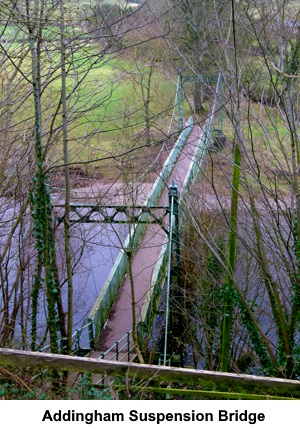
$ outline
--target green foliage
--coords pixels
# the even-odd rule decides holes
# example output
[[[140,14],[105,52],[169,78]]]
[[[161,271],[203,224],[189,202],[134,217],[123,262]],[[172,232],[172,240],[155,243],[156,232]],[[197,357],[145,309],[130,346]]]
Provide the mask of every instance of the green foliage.
[[[224,236],[223,225],[218,224],[217,218],[214,219],[214,227],[212,227],[211,218],[211,214],[201,212],[200,217],[201,229],[205,231],[205,224],[210,225],[210,233],[214,238],[215,252],[212,252],[209,247],[195,236],[195,232],[192,227],[186,225],[183,234],[182,243],[189,243],[189,247],[182,249],[181,257],[183,262],[182,267],[182,278],[185,284],[185,294],[187,305],[187,318],[186,329],[188,341],[188,350],[192,350],[192,354],[193,364],[195,367],[199,365],[205,369],[210,370],[219,370],[220,362],[220,344],[222,320],[222,309],[223,299],[221,286],[223,285],[225,277],[224,265],[222,263],[224,256]],[[199,257],[194,260],[195,254]]]
[[[224,241],[222,236],[218,236],[216,242],[216,250],[219,256],[219,258],[209,250],[207,265],[207,278],[203,283],[203,297],[201,303],[202,312],[206,314],[207,323],[213,336],[208,337],[206,349],[207,349],[209,360],[214,362],[216,368],[219,361],[220,335],[221,328],[220,309],[223,303],[222,296],[222,290],[220,286],[224,277],[225,273],[224,267],[221,262],[224,257]],[[212,354],[215,355],[213,358]]]
[[[34,222],[33,234],[35,238],[35,247],[37,251],[37,264],[34,276],[32,296],[32,326],[31,349],[35,351],[36,343],[36,323],[38,308],[38,298],[40,290],[44,282],[46,287],[47,305],[48,310],[47,323],[50,335],[50,340],[51,352],[58,353],[57,324],[57,313],[56,308],[58,288],[55,277],[55,256],[54,237],[52,228],[51,207],[51,202],[47,179],[43,169],[43,159],[41,147],[38,143],[36,146],[37,168],[37,173],[33,179],[34,183],[34,190],[31,196],[31,209]],[[44,279],[41,278],[42,268],[44,269]]]
[[[265,346],[256,327],[255,326],[247,308],[242,300],[235,290],[231,290],[231,292],[226,291],[226,295],[230,294],[231,301],[239,308],[242,322],[247,329],[249,334],[249,336],[253,349],[260,361],[259,372],[265,375],[274,375],[274,368],[272,364]],[[256,372],[258,370],[252,369]]]
[[[22,373],[16,374],[9,372],[0,378],[0,398],[4,399],[31,400],[49,400],[54,399],[59,400],[69,399],[92,400],[113,400],[112,392],[108,385],[103,385],[100,387],[94,386],[91,375],[87,373],[79,377],[78,382],[77,382],[64,387],[60,377],[56,382],[54,390],[53,387],[53,381],[51,372],[45,371],[38,374]],[[0,376],[1,376],[1,368],[0,370]]]
[[[92,375],[87,373],[80,378],[78,384],[74,387],[72,387],[67,390],[67,397],[71,397],[75,398],[78,397],[82,400],[112,400],[113,398],[109,387],[104,385],[101,389],[94,386],[92,379]]]
[[[298,378],[300,375],[300,240],[298,232],[298,221],[295,217],[295,224],[293,230],[293,239],[294,237],[293,247],[295,255],[296,263],[296,273],[293,273],[291,277],[292,279],[292,311],[290,331],[290,341],[294,356],[290,357],[290,361],[289,366],[292,368],[290,369]]]

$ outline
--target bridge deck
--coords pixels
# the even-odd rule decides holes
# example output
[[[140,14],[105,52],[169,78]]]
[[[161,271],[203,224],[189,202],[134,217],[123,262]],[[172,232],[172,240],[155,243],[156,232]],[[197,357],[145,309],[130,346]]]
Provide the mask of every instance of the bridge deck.
[[[157,262],[165,237],[165,233],[159,225],[154,224],[148,226],[142,241],[137,251],[134,256],[132,264],[132,270],[134,281],[134,287],[136,310],[136,321],[138,321],[147,293],[150,287],[153,270]],[[126,332],[131,330],[132,326],[132,305],[130,280],[127,274],[112,308],[110,314],[109,318],[101,336],[97,349],[103,351],[107,350],[117,341],[123,337]],[[178,191],[181,191],[186,174],[197,145],[201,132],[200,126],[195,126],[192,130],[189,137],[182,150],[174,167],[169,179],[169,185],[173,182],[178,186]],[[168,205],[168,187],[165,187],[158,204],[163,205]]]

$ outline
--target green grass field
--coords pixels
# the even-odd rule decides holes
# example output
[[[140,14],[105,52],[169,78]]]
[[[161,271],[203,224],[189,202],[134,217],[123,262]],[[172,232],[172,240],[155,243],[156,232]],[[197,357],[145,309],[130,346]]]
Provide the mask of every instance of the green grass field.
[[[110,54],[102,55],[103,45],[95,43],[86,43],[84,38],[74,37],[74,33],[81,37],[80,28],[69,27],[67,31],[72,42],[72,52],[67,50],[67,75],[69,156],[71,163],[95,160],[125,151],[133,146],[137,147],[145,144],[145,107],[142,94],[146,89],[145,84],[149,67],[139,62],[138,69],[129,54],[122,57],[118,51],[114,56]],[[50,130],[60,130],[62,123],[61,106],[57,111],[61,90],[60,65],[60,47],[59,26],[50,24],[43,32],[44,40],[42,47],[42,94],[41,99],[43,136],[43,145],[47,146]],[[163,138],[168,129],[175,100],[177,78],[174,74],[173,82],[159,69],[160,65],[153,63],[154,70],[151,81],[151,98],[149,109],[152,138],[158,141]],[[15,99],[25,92],[29,94],[13,113],[13,123],[27,123],[26,129],[34,128],[34,103],[30,83],[23,80],[24,76],[31,78],[31,56],[28,52],[20,66],[20,70],[15,79],[21,80],[16,84]],[[29,49],[27,29],[10,26],[6,28],[2,26],[3,38],[6,42],[7,51],[16,64]],[[47,158],[48,164],[62,164],[63,154],[61,132],[57,132],[50,143]],[[0,76],[2,82],[3,96],[5,96],[6,72],[13,73],[14,67],[8,59],[5,68],[1,67]],[[106,178],[110,177],[112,163],[108,164],[103,173]],[[190,113],[189,105],[184,101],[184,116],[188,117]],[[103,162],[96,162],[91,165],[102,170]],[[176,118],[172,132],[177,131]],[[20,81],[22,90],[17,89]]]
[[[95,45],[90,45],[72,54],[72,59],[67,57],[67,70],[68,116],[69,124],[68,133],[70,153],[70,162],[80,162],[95,159],[126,150],[133,145],[144,145],[144,137],[136,141],[137,136],[145,129],[145,112],[142,95],[141,72],[147,74],[149,69],[140,65],[141,71],[137,71],[136,67],[128,57],[115,58],[107,56],[103,58],[99,55],[100,49]],[[159,70],[154,70],[151,81],[151,100],[149,108],[152,134],[154,138],[160,139],[168,128],[174,104],[176,89],[176,85]],[[53,50],[51,54],[44,52],[42,58],[42,75],[46,77],[41,80],[47,85],[43,88],[41,101],[42,111],[42,121],[45,133],[44,144],[47,140],[47,134],[55,111],[59,101],[61,88],[59,42],[52,44]],[[33,98],[31,94],[18,109],[15,113],[16,121],[27,121],[33,128],[34,107]],[[62,164],[62,151],[61,134],[58,134],[56,141],[51,145],[51,149],[48,155],[48,163]],[[22,73],[31,76],[31,58],[29,53],[21,65]],[[22,49],[19,42],[14,42],[10,47],[10,51],[17,58]],[[57,117],[52,125],[52,129],[58,129],[62,124],[61,109],[59,109]],[[110,176],[111,166],[107,167],[104,173],[106,178]],[[189,116],[189,106],[185,103],[185,116]],[[26,87],[30,92],[30,85],[26,83]],[[177,129],[175,120],[173,132]],[[94,163],[96,167],[104,163]],[[1,76],[5,79],[4,69]],[[19,78],[23,78],[20,72]],[[12,71],[13,67],[9,65]]]

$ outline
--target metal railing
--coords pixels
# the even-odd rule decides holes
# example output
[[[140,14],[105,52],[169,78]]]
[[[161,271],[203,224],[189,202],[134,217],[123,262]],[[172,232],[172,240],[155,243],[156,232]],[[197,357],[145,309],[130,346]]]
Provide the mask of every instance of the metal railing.
[[[131,362],[131,357],[130,357],[134,350],[134,344],[132,343],[133,339],[132,334],[132,329],[126,333],[120,340],[115,342],[106,352],[100,354],[97,360],[103,360],[105,359],[109,361],[120,361],[118,362],[124,361]],[[95,382],[96,387],[98,385],[104,384],[105,380],[104,374],[100,379]],[[138,338],[141,333],[140,329],[140,325],[138,322],[135,326],[137,333]],[[106,358],[110,352],[115,352],[108,358]]]
[[[107,351],[101,354],[98,358],[98,360],[105,359],[105,358],[111,351],[116,352],[107,360],[112,360],[116,359],[116,361],[122,361],[126,356],[128,363],[130,360],[130,355],[134,350],[134,344],[132,343],[133,339],[132,334],[132,329],[126,333],[120,340],[115,342]],[[138,322],[135,326],[137,332],[137,336],[139,337],[140,331],[139,329],[140,325]],[[121,357],[119,355],[123,354]]]
[[[74,346],[72,351],[72,355],[83,356],[94,350],[95,345],[94,338],[93,322],[91,320],[87,320],[80,329],[76,329],[72,336],[72,342]],[[106,351],[99,355],[98,359],[104,359],[120,361],[130,361],[131,356],[134,354],[134,346],[132,334],[132,329],[117,341]],[[139,342],[142,342],[142,336],[141,323],[137,323],[135,326],[136,331]],[[61,337],[59,340],[60,344],[60,352],[63,354],[66,350],[66,338]],[[50,343],[45,346],[38,349],[38,352],[49,352],[50,348]],[[106,358],[112,350],[115,353],[108,358]]]
[[[72,336],[72,344],[74,344],[74,348],[72,350],[72,355],[84,355],[93,350],[95,345],[94,341],[94,337],[93,322],[90,320],[86,319],[80,329],[76,329]],[[66,350],[66,344],[67,338],[61,337],[58,340],[60,344],[60,352],[63,354]],[[42,348],[38,348],[38,352],[46,352],[50,350],[50,344],[48,344]]]

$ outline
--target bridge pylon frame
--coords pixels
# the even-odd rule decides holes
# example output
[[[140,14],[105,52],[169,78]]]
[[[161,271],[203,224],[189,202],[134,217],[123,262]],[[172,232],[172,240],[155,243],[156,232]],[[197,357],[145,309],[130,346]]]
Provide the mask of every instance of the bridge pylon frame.
[[[219,75],[219,81],[217,76],[213,75],[201,75],[201,77],[196,75],[182,75],[181,69],[179,71],[178,88],[178,128],[179,134],[183,129],[183,84],[186,82],[193,82],[197,81],[209,83],[218,83],[217,91],[217,95],[219,107],[218,112],[218,127],[213,131],[219,134],[223,134],[223,107],[222,109],[223,101],[223,75],[222,68],[220,68]]]
[[[131,206],[125,205],[114,205],[79,203],[71,203],[70,207],[72,215],[70,219],[70,225],[81,224],[85,223],[90,224],[113,224],[158,224],[170,238],[169,247],[170,245],[169,276],[168,282],[170,286],[169,307],[165,312],[170,315],[170,323],[171,346],[167,348],[167,354],[170,358],[174,356],[174,334],[176,338],[182,333],[182,320],[179,313],[182,303],[182,295],[180,287],[180,255],[179,222],[178,187],[173,183],[169,188],[169,205],[135,205]],[[64,219],[64,215],[55,217],[58,224],[62,223]],[[94,345],[93,332],[89,328],[90,343]],[[163,219],[169,214],[169,228],[164,224]],[[143,214],[150,214],[150,219],[145,221],[141,220]],[[52,208],[65,209],[63,204],[52,205]],[[181,350],[178,355],[178,348],[176,348],[177,358],[180,354],[180,364],[182,361],[182,357]],[[120,214],[126,216],[126,219],[117,219]],[[160,217],[155,211],[161,211]],[[168,335],[168,328],[166,328],[166,338]],[[138,214],[133,213],[137,210]],[[169,318],[168,314],[165,321]]]
[[[173,363],[182,365],[183,361],[182,352],[182,342],[178,341],[182,336],[183,330],[181,312],[183,305],[183,298],[180,280],[180,247],[179,224],[179,216],[178,187],[173,183],[169,188],[169,239],[169,257],[167,279],[166,317],[165,328],[164,350],[163,359],[164,365],[167,365],[167,361]]]

